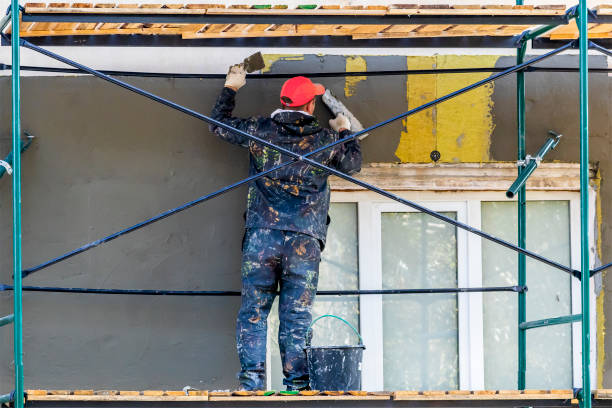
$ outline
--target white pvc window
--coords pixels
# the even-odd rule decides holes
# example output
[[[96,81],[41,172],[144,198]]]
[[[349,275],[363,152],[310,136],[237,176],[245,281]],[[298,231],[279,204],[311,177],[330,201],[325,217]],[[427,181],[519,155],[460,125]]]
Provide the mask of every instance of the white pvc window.
[[[362,306],[362,327],[367,348],[368,342],[377,345],[367,349],[364,361],[364,387],[371,389],[399,390],[458,389],[460,380],[459,369],[460,363],[459,340],[460,327],[467,323],[467,317],[459,309],[459,295],[454,294],[402,294],[366,296],[371,310],[366,319],[366,305]],[[396,203],[360,203],[360,210],[370,213],[369,224],[365,219],[359,228],[371,229],[372,259],[372,269],[368,269],[362,279],[370,281],[367,289],[398,289],[457,288],[459,276],[465,274],[466,246],[466,234],[441,221]],[[428,203],[427,205],[449,217],[465,222],[466,214],[465,203]]]
[[[517,385],[517,293],[489,293],[370,295],[343,297],[317,297],[313,316],[330,313],[344,317],[360,330],[366,346],[363,363],[362,384],[364,390],[515,389]],[[334,192],[330,212],[332,219],[321,268],[319,289],[372,289],[504,286],[516,285],[516,253],[392,201],[380,201],[379,196],[368,192]],[[579,262],[579,197],[577,193],[551,192],[530,193],[528,205],[528,249],[575,268]],[[529,330],[527,336],[527,387],[546,389],[580,387],[580,323]],[[516,242],[516,203],[500,200],[500,193],[441,193],[411,192],[402,195],[427,207],[511,242]],[[560,271],[528,259],[527,320],[534,320],[580,312],[579,282]],[[314,344],[354,344],[356,340],[349,330],[332,320],[315,329]],[[273,389],[283,389],[275,331],[270,339],[269,384]],[[592,359],[596,356],[595,343],[592,336]]]
[[[484,294],[484,334],[485,388],[490,389],[509,389],[517,387],[517,333],[518,305],[515,294],[496,292]],[[571,325],[565,324],[527,330],[527,364],[526,387],[533,389],[572,389],[572,336]],[[570,265],[571,259],[570,228],[570,202],[565,200],[529,201],[526,206],[527,222],[527,248],[546,257],[565,265]],[[526,266],[527,285],[529,289],[527,297],[527,320],[530,321],[571,314],[571,275],[531,259],[527,259]],[[483,242],[483,283],[487,286],[502,286],[516,284],[518,257],[515,252],[489,242]],[[517,202],[482,202],[482,229],[510,242],[516,243]]]
[[[458,389],[458,370],[458,309],[457,294],[441,294],[383,295],[383,360],[385,389]],[[457,288],[457,240],[455,228],[425,214],[413,212],[394,211],[381,213],[381,252],[383,289],[405,288],[410,289]],[[447,217],[456,218],[456,212],[443,212]]]

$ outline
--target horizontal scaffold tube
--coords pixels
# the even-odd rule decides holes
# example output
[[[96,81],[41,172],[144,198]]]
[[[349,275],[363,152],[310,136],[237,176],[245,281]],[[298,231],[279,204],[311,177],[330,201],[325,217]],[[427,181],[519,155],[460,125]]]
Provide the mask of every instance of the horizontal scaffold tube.
[[[401,203],[419,211],[505,247],[524,254],[548,265],[569,273],[578,278],[581,276],[580,272],[528,250],[519,247],[509,242],[486,233],[478,229],[431,210],[425,207],[343,173],[309,158],[323,151],[347,142],[390,123],[409,116],[500,78],[511,74],[525,67],[539,62],[572,47],[574,43],[570,42],[559,48],[525,62],[503,72],[491,76],[454,92],[376,124],[330,144],[317,149],[305,155],[300,155],[290,150],[275,145],[265,140],[225,124],[207,116],[116,79],[21,39],[21,45],[136,93],[208,123],[243,136],[263,146],[268,147],[292,158],[292,159],[266,171],[253,175],[241,181],[169,211],[93,242],[32,268],[23,271],[24,277],[30,274],[77,255],[101,244],[114,239],[193,206],[220,195],[237,187],[297,162],[303,162],[323,170],[390,199]]]
[[[291,73],[246,74],[247,79],[283,79],[301,75],[313,78],[366,76],[391,76],[414,75],[430,75],[449,74],[503,72],[513,67],[478,67],[474,68],[421,69],[401,70],[334,72]],[[186,79],[225,79],[226,74],[220,74],[210,73],[206,74],[190,73],[175,73],[105,70],[97,70],[105,75],[137,77]],[[25,71],[60,73],[78,74],[83,72],[82,70],[69,68],[34,66],[27,66],[21,65],[20,70]],[[578,67],[539,67],[527,66],[520,71],[529,72],[565,73],[580,72]],[[612,73],[612,68],[589,68],[589,73],[596,74],[605,74]],[[0,70],[11,70],[11,64],[0,64]]]
[[[23,291],[71,293],[98,294],[140,295],[157,296],[165,295],[168,296],[241,296],[241,291],[213,291],[209,290],[203,291],[163,290],[139,289],[109,289],[54,287],[24,286]],[[405,294],[432,294],[455,293],[496,292],[523,292],[527,291],[527,286],[505,286],[501,287],[459,288],[404,289],[359,290],[318,290],[316,295],[325,296],[358,295],[382,295]],[[9,285],[0,285],[0,291],[8,291],[14,288]]]
[[[14,314],[12,314],[2,317],[0,317],[0,327],[6,325],[10,324],[14,322]],[[1,284],[0,287],[1,289]]]

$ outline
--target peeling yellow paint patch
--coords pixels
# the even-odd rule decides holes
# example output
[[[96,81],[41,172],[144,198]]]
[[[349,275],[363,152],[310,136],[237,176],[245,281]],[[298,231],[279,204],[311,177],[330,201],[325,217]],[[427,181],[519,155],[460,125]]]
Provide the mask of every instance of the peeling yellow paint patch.
[[[603,385],[605,356],[605,315],[604,311],[605,291],[602,289],[597,299],[596,307],[597,319],[597,388],[600,389],[604,388]]]
[[[363,57],[359,56],[346,56],[346,72],[354,72],[367,71],[367,66],[366,61]],[[351,97],[355,93],[357,84],[361,81],[366,80],[367,76],[353,76],[351,77],[345,77],[345,97]]]
[[[441,162],[490,162],[490,139],[494,126],[492,115],[492,104],[493,84],[488,84],[435,106],[420,113],[407,118],[404,122],[405,129],[402,133],[396,156],[403,162],[430,162],[429,153],[434,149],[441,152]],[[407,76],[407,97],[409,109],[419,106],[438,97],[443,96],[487,77],[489,73],[475,73],[469,74],[413,75]],[[408,69],[416,69],[476,67],[494,66],[500,56],[482,56],[443,55],[430,57],[408,57]]]
[[[604,367],[605,359],[605,313],[604,304],[605,298],[604,281],[602,276],[602,289],[596,299],[596,313],[597,317],[596,328],[596,338],[597,360],[596,364],[597,376],[597,388],[603,388]],[[596,238],[597,236],[596,248],[599,259],[602,259],[602,238],[601,240],[602,226],[601,189],[601,173],[599,168],[596,175],[591,182],[597,194],[596,199]],[[603,270],[602,275],[607,273]]]
[[[304,61],[304,55],[296,54],[262,54],[263,60],[264,58],[265,67],[262,71],[262,73],[269,72],[272,67],[276,62],[281,61]]]
[[[403,162],[430,162],[430,153],[436,146],[436,130],[435,121],[437,106],[433,107],[406,118],[402,121],[405,130],[402,131],[399,144],[395,154]],[[408,109],[412,109],[432,100],[437,97],[436,88],[436,82],[431,75],[407,75],[407,95]],[[436,57],[409,57],[407,61],[407,69],[411,70],[436,68]]]
[[[595,177],[591,182],[593,186],[597,193],[596,200],[596,207],[597,235],[598,239],[596,244],[598,257],[601,259],[602,257],[602,251],[601,232],[602,220],[601,197],[601,171],[598,167]]]

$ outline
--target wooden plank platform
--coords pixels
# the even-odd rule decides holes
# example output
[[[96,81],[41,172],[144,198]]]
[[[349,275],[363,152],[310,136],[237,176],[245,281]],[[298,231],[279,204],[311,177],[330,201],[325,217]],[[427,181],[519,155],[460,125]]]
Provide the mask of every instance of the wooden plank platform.
[[[422,392],[408,391],[395,391],[393,394],[393,399],[406,401],[410,400],[415,401],[420,401],[433,400],[437,401],[456,400],[488,400],[492,401],[499,400],[566,400],[574,398],[572,390],[528,390],[522,391],[514,390],[482,391],[464,391],[426,391]]]
[[[232,402],[278,402],[301,401],[448,401],[529,401],[554,400],[573,401],[574,396],[572,390],[529,390],[519,391],[515,390],[477,391],[460,390],[442,391],[405,391],[383,392],[352,392],[360,395],[338,392],[306,392],[301,395],[281,395],[277,394],[269,396],[255,395],[237,396],[229,392],[201,391],[189,391],[188,396],[184,391],[176,390],[147,390],[141,391],[115,390],[26,390],[29,401],[100,402],[199,402],[207,401]],[[593,391],[594,400],[612,400],[612,389],[598,389]]]
[[[193,402],[209,400],[209,391],[189,391],[187,395],[184,391],[172,391],[150,390],[141,391],[123,390],[76,390],[72,391],[64,390],[26,390],[29,401],[89,401],[106,402],[123,401],[146,402],[167,401],[165,402],[182,401],[189,401]]]
[[[161,24],[90,22],[64,22],[59,16],[56,21],[24,23],[21,28],[21,37],[116,35],[180,35],[184,39],[327,36],[349,36],[354,40],[373,39],[452,37],[513,37],[534,26],[517,23],[509,24],[471,24],[377,25],[285,24]],[[566,12],[563,5],[537,5],[519,6],[487,4],[463,5],[422,5],[408,4],[360,6],[318,5],[313,8],[290,8],[284,4],[268,8],[256,8],[250,5],[235,5],[226,7],[221,4],[125,4],[105,3],[101,4],[85,3],[25,3],[25,11],[31,15],[44,15],[52,21],[54,15],[89,16],[137,16],[141,15],[156,16],[298,16],[404,16],[408,18],[418,16],[482,17],[533,16],[560,17]],[[543,36],[555,40],[567,40],[577,38],[577,30],[574,25],[564,25]],[[590,24],[590,38],[612,39],[612,24]],[[612,16],[612,4],[595,6],[598,16]]]
[[[89,13],[104,14],[129,13],[150,14],[211,14],[290,15],[347,15],[351,16],[360,15],[467,15],[498,15],[502,16],[515,15],[533,15],[556,16],[565,14],[565,9],[548,8],[533,6],[526,8],[522,6],[512,6],[508,8],[500,8],[494,5],[483,5],[478,8],[465,8],[461,6],[456,7],[452,5],[442,8],[438,6],[422,5],[405,8],[400,5],[384,6],[378,6],[374,8],[364,8],[358,9],[351,6],[339,6],[335,8],[319,6],[313,9],[291,8],[277,8],[261,9],[248,6],[237,8],[227,8],[222,5],[214,4],[205,5],[197,10],[199,12],[189,11],[188,5],[183,8],[170,8],[165,5],[152,10],[144,10],[140,8],[126,8],[120,11],[115,8],[107,7],[99,9],[93,7],[85,8],[43,6],[45,3],[26,3],[26,12],[31,14],[42,13],[64,13],[85,14]],[[55,5],[59,3],[48,3]]]

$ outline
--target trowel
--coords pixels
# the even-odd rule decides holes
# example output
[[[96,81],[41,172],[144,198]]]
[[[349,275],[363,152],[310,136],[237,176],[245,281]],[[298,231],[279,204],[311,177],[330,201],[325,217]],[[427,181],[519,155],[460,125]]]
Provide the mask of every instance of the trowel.
[[[364,129],[362,125],[358,119],[350,112],[346,106],[333,95],[329,89],[326,89],[325,93],[322,96],[322,100],[332,113],[336,116],[341,113],[342,114],[349,119],[351,126],[351,132],[355,133],[363,130]],[[359,140],[362,140],[369,135],[366,133],[358,137]]]
[[[251,73],[265,68],[265,63],[261,52],[257,52],[244,59],[243,63],[242,63],[247,73]]]

